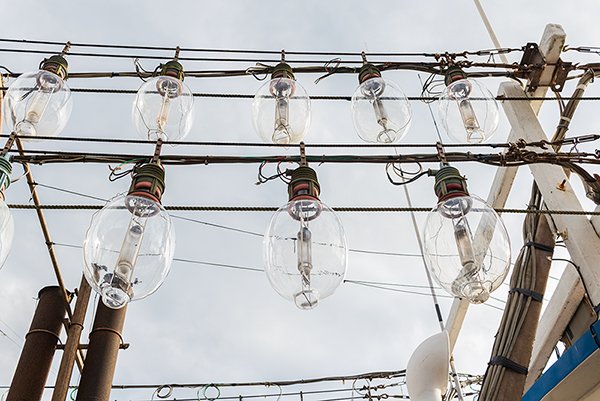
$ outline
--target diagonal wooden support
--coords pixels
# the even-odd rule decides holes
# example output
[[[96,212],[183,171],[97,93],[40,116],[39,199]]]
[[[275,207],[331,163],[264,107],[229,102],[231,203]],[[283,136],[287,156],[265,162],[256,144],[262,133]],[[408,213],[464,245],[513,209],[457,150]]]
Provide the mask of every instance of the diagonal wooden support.
[[[564,272],[558,287],[552,298],[546,311],[542,317],[537,331],[533,357],[531,362],[528,385],[535,380],[543,368],[553,348],[560,338],[581,300],[583,293],[577,272],[569,266]],[[600,299],[600,270],[596,268],[600,255],[600,240],[593,225],[588,218],[583,215],[576,216],[554,215],[548,217],[550,223],[563,238],[573,262],[578,266],[581,274],[588,287],[590,299],[593,305],[599,305]],[[551,165],[528,165],[531,171],[548,208],[556,210],[583,210],[581,205],[562,167]],[[532,109],[516,102],[503,102],[505,112],[514,130],[526,141],[538,141],[547,138]],[[511,83],[501,84],[501,92],[507,96],[521,97],[526,95],[518,85]],[[564,179],[565,185],[558,188]]]
[[[560,25],[554,24],[548,24],[545,28],[539,46],[540,51],[544,56],[547,63],[540,77],[539,85],[536,90],[529,95],[532,97],[545,97],[552,79],[555,69],[554,65],[559,58],[566,39],[566,34]],[[495,176],[487,199],[487,203],[494,208],[503,208],[505,205],[517,172],[517,167],[511,167],[498,170]],[[468,301],[459,299],[455,299],[451,308],[447,321],[447,329],[449,333],[450,345],[452,351],[456,342],[469,305]],[[529,102],[534,114],[538,114],[543,102],[542,100],[533,100]],[[513,142],[520,138],[514,130],[511,131],[507,140]],[[528,102],[519,102],[526,104]]]

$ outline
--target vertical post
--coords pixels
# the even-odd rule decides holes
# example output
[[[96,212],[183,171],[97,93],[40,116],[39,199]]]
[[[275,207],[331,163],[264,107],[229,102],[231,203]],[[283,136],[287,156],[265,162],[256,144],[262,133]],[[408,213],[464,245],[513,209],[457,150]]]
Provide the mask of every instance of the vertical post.
[[[99,301],[96,313],[94,324],[91,332],[89,336],[89,347],[77,394],[76,401],[108,401],[110,395],[117,357],[120,346],[122,342],[122,337],[121,333],[123,329],[127,305],[120,309],[110,309]]]
[[[38,295],[39,301],[29,331],[26,336],[24,345],[15,372],[6,401],[33,401],[40,400],[43,394],[45,384],[49,373],[65,314],[65,307],[63,293],[59,286],[50,286],[42,289]]]
[[[91,288],[83,275],[78,289],[77,298],[72,318],[69,326],[67,340],[64,349],[63,354],[52,397],[52,401],[65,401],[67,396],[75,359],[76,359],[85,317],[89,300]]]

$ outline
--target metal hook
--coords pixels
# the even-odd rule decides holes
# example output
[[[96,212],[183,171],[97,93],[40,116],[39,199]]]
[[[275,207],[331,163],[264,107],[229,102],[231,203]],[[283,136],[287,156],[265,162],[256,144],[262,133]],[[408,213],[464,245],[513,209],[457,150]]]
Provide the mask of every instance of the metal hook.
[[[363,62],[363,64],[367,64],[368,63],[367,59],[366,54],[363,50],[361,53],[361,57]]]
[[[67,41],[61,52],[61,56],[62,56],[66,55],[69,50],[70,50],[71,46],[71,42],[69,41]]]
[[[438,141],[436,144],[437,155],[440,161],[440,164],[443,166],[448,166],[449,164],[446,158],[446,156],[444,148],[442,143]]]
[[[162,147],[163,142],[161,138],[158,138],[156,142],[156,144],[154,154],[151,161],[153,163],[158,163]]]
[[[306,166],[308,165],[305,152],[305,144],[304,142],[300,142],[300,165],[302,166]]]

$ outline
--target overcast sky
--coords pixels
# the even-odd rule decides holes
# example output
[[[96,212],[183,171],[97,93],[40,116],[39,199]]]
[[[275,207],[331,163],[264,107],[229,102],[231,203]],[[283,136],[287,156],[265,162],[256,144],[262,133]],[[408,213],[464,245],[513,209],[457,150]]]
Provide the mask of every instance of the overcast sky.
[[[301,311],[274,292],[263,274],[174,261],[169,277],[157,294],[129,305],[123,339],[132,346],[120,353],[114,383],[214,382],[293,379],[405,368],[413,349],[439,329],[431,297],[345,284],[313,311]],[[21,0],[3,8],[2,38],[117,44],[300,51],[437,52],[485,49],[493,47],[472,0],[444,1],[231,1],[127,2],[110,0],[87,5],[82,2]],[[9,385],[34,309],[38,289],[56,283],[36,217],[33,210],[12,210],[17,229],[12,251],[0,274],[0,328],[7,336],[0,336],[0,384]],[[256,186],[256,165],[212,165],[187,167],[167,167],[166,205],[237,205],[280,206],[287,201],[287,187],[279,180]],[[512,0],[483,3],[503,47],[520,47],[529,42],[538,42],[547,23],[560,23],[566,31],[569,46],[600,45],[595,1],[579,1],[568,6],[560,1],[528,2]],[[176,258],[262,268],[262,238],[175,218]],[[322,200],[330,206],[407,206],[403,189],[389,185],[382,166],[324,165],[316,167],[322,185]],[[74,94],[72,117],[62,135],[109,138],[137,138],[130,114],[132,95]],[[350,248],[414,254],[419,252],[409,214],[340,213]],[[251,123],[251,100],[195,98],[195,123],[188,140],[258,142]],[[459,372],[483,374],[500,318],[502,303],[491,299],[490,304],[471,307],[454,354]],[[129,178],[110,183],[106,165],[51,165],[31,168],[37,182],[107,199],[128,189]],[[350,253],[347,279],[427,285],[422,259]],[[349,102],[313,101],[313,120],[307,142],[360,143],[353,130]],[[81,246],[92,211],[49,211],[45,212],[54,242]],[[172,212],[176,216],[263,233],[270,218],[270,213]],[[254,93],[262,84],[251,77],[189,79],[184,82],[195,92]],[[354,75],[335,75],[315,84],[316,74],[297,76],[310,95],[352,95],[358,82]],[[412,101],[413,124],[404,141],[411,143],[435,142],[437,138],[427,104]],[[68,57],[71,72],[134,70],[133,59],[72,57]],[[152,146],[124,146],[40,141],[26,146],[39,149],[152,153]],[[59,261],[69,290],[79,285],[83,260],[80,248],[57,247]],[[495,169],[487,166],[458,166],[469,179],[470,192],[486,198]],[[594,102],[582,102],[568,134],[575,135],[597,132]],[[0,64],[18,73],[36,69],[42,56],[0,52]],[[172,147],[163,151],[168,154],[265,154],[265,149]],[[138,89],[141,80],[117,79],[68,80],[72,88],[88,87]],[[41,203],[96,204],[100,202],[40,186]],[[528,171],[521,169],[507,207],[524,208],[532,179]],[[398,83],[410,97],[420,95],[419,73],[395,70],[384,75]],[[409,187],[414,206],[433,206],[432,180],[424,178]],[[7,190],[8,203],[30,203],[26,182],[23,178]],[[511,235],[514,257],[520,248],[522,214],[505,217]],[[556,102],[545,104],[540,117],[546,132],[552,132],[558,121]],[[251,67],[252,63],[229,64],[183,62],[188,70]],[[150,399],[151,391],[131,396],[115,390],[111,400]],[[598,56],[567,52],[563,58],[570,61],[597,61]],[[505,141],[509,128],[502,112],[500,126],[494,141]],[[495,94],[501,79],[484,79],[484,83]],[[453,300],[440,298],[445,318]],[[144,69],[153,70],[159,61],[141,60]],[[59,351],[48,383],[53,385],[60,355]],[[86,341],[93,320],[89,315],[82,341]],[[505,285],[494,295],[505,300]],[[520,53],[509,54],[510,61],[519,62]],[[32,45],[13,45],[12,48],[39,48]],[[552,274],[559,277],[563,266],[557,266]],[[562,94],[569,95],[574,88],[571,83]],[[421,228],[425,213],[416,215]],[[21,173],[21,166],[15,166],[15,177]],[[589,95],[599,94],[592,84]]]

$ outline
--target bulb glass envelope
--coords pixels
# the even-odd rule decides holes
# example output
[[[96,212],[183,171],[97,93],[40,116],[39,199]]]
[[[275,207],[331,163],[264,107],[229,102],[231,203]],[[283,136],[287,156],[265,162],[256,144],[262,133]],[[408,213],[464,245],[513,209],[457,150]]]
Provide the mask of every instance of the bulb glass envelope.
[[[158,203],[143,197],[128,195],[119,195],[107,203],[101,210],[94,214],[84,242],[84,273],[88,282],[103,297],[103,301],[108,307],[119,308],[131,300],[141,299],[155,292],[164,281],[169,272],[173,258],[175,243],[175,235],[169,215],[165,209]]]
[[[264,238],[264,257],[266,265],[265,271],[272,286],[282,297],[294,301],[300,309],[313,309],[319,301],[331,295],[344,280],[347,264],[347,243],[341,222],[334,211],[318,200],[303,199],[290,202],[280,208],[272,217]]]
[[[366,142],[377,143],[391,143],[399,141],[404,137],[410,127],[411,119],[411,109],[407,98],[400,88],[393,82],[379,77],[373,77],[363,82],[354,93],[351,101],[352,115],[355,128],[360,138]]]
[[[0,267],[2,267],[6,259],[11,248],[14,236],[14,221],[11,213],[5,201],[0,199]]]
[[[482,200],[473,196],[461,196],[442,201],[428,214],[423,232],[424,256],[428,268],[438,283],[449,293],[457,297],[469,299],[471,303],[481,303],[486,301],[491,293],[501,285],[509,270],[511,258],[508,233],[499,215]]]
[[[499,122],[499,110],[498,103],[490,91],[477,80],[465,78],[454,81],[447,86],[440,97],[438,103],[438,112],[444,129],[450,138],[459,143],[481,143],[489,140],[496,130]]]
[[[59,76],[50,71],[40,70],[22,74],[9,86],[3,101],[3,120],[8,130],[16,132],[21,135],[34,136],[56,136],[63,130],[69,119],[72,109],[72,101],[71,92],[65,81]]]
[[[254,97],[252,109],[254,128],[264,142],[282,144],[293,144],[301,142],[309,128],[311,116],[311,107],[310,100],[306,91],[298,82],[290,78],[278,77],[270,80],[261,86]]]
[[[183,140],[191,130],[193,119],[193,96],[189,87],[180,80],[170,76],[161,75],[153,78],[144,83],[137,92],[132,109],[132,117],[138,134],[144,139],[153,140],[174,141]]]

